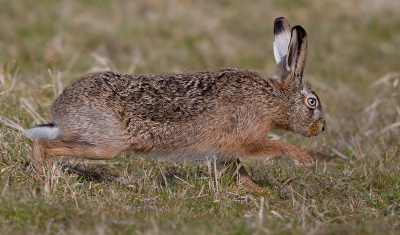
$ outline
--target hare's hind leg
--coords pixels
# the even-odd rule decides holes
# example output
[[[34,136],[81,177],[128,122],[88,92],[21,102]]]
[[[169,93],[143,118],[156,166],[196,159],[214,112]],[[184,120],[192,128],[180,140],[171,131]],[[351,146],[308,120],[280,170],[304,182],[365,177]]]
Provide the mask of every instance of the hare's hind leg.
[[[78,141],[67,141],[60,139],[50,140],[52,139],[36,139],[32,146],[32,159],[34,164],[38,164],[49,163],[50,159],[55,156],[70,156],[82,158],[87,159],[99,160],[103,160],[112,159],[120,153],[124,151],[128,148],[128,144],[122,142],[118,143],[113,142],[113,145],[96,145]]]
[[[50,163],[49,162],[49,159],[53,156],[50,156],[47,150],[47,145],[46,143],[47,139],[35,139],[33,143],[32,144],[32,153],[31,158],[33,165],[37,166]]]

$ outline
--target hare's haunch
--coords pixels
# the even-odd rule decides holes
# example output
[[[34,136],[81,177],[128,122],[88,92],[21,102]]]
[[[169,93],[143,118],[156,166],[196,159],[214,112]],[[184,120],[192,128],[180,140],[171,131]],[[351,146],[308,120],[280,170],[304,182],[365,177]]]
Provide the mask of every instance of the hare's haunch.
[[[89,159],[110,159],[125,151],[132,151],[160,158],[187,159],[203,159],[216,155],[220,162],[238,162],[240,158],[282,155],[292,159],[298,166],[313,166],[313,160],[306,152],[292,145],[280,141],[268,140],[265,135],[272,129],[283,129],[307,136],[315,136],[324,130],[325,123],[319,98],[302,77],[305,64],[307,47],[307,36],[305,30],[299,26],[292,27],[285,18],[277,18],[274,25],[274,53],[277,64],[281,69],[280,77],[267,77],[254,71],[241,69],[221,69],[217,71],[179,74],[157,74],[135,75],[105,72],[85,76],[70,84],[55,101],[51,107],[53,119],[52,123],[37,126],[23,133],[35,138],[32,148],[32,157],[35,163],[47,162],[53,156],[66,155]],[[239,170],[240,180],[256,188],[243,166]]]

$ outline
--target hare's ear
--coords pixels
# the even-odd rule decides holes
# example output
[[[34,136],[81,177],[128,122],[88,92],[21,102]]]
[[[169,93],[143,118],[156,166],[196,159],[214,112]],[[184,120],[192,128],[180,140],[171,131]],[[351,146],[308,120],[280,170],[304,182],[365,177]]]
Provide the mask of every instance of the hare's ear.
[[[286,69],[286,57],[288,53],[288,50],[291,39],[291,31],[292,27],[288,20],[284,17],[280,17],[275,20],[274,25],[274,30],[275,40],[273,44],[274,57],[275,57],[276,62],[277,66],[281,69],[281,76]]]
[[[293,74],[292,78],[296,80],[298,79],[302,79],[304,69],[306,60],[307,48],[307,35],[305,30],[300,26],[296,26],[292,28],[291,38],[288,50],[288,54],[286,60],[286,70]]]

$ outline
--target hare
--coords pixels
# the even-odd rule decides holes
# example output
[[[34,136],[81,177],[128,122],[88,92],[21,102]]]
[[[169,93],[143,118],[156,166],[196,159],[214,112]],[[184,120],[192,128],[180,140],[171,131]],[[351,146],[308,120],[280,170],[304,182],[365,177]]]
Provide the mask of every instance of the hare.
[[[245,69],[234,69],[228,68],[212,71],[177,74],[156,74],[134,75],[111,72],[102,72],[82,77],[66,87],[53,103],[51,109],[53,119],[52,123],[35,126],[22,134],[35,138],[32,147],[33,164],[47,163],[51,157],[65,155],[88,159],[112,159],[122,152],[129,151],[145,154],[152,157],[194,160],[217,156],[220,162],[235,162],[240,163],[239,159],[249,157],[261,157],[281,155],[293,159],[296,165],[307,167],[313,166],[314,161],[306,152],[290,144],[265,138],[271,129],[283,129],[306,136],[315,136],[324,131],[325,124],[321,103],[317,95],[303,79],[303,71],[305,66],[307,45],[307,34],[301,26],[293,26],[283,16],[274,21],[275,40],[273,44],[275,60],[281,71],[280,76],[267,77],[257,72]],[[244,167],[240,166],[238,170],[240,181],[256,189],[261,189],[250,178]]]

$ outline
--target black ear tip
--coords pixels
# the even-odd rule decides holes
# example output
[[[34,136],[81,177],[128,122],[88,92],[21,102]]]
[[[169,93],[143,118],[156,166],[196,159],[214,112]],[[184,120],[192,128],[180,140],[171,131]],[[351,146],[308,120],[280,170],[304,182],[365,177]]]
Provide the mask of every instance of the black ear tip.
[[[274,22],[274,34],[278,34],[286,29],[285,28],[284,22],[286,22],[288,21],[284,18],[286,17],[278,17],[280,18],[276,18]]]
[[[302,36],[307,36],[307,34],[305,30],[302,26],[298,25],[294,26],[292,29],[292,34],[295,30],[297,32]]]
[[[301,30],[305,30],[304,29],[302,26],[298,25],[297,25],[292,28],[294,29]]]
[[[284,17],[279,17],[275,19],[275,23],[280,22],[284,19],[286,18]]]

